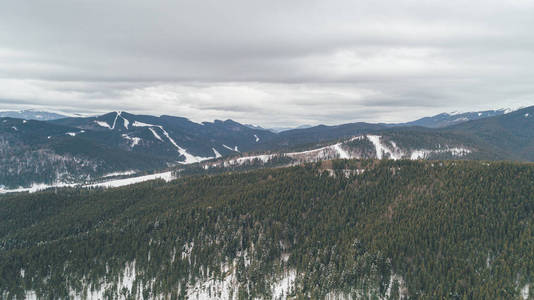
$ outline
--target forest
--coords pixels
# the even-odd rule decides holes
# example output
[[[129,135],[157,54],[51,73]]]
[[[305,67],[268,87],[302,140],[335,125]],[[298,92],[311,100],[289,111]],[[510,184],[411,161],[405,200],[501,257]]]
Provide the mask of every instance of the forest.
[[[105,299],[188,299],[188,288],[211,279],[222,281],[232,275],[236,282],[234,299],[273,298],[273,282],[289,272],[296,274],[294,287],[285,297],[293,299],[324,299],[333,295],[369,299],[518,299],[526,294],[534,279],[534,164],[522,163],[474,161],[335,160],[281,168],[236,171],[223,174],[185,176],[169,183],[153,181],[115,189],[89,189],[73,188],[53,189],[37,193],[4,195],[0,197],[0,297],[4,299],[23,299],[29,290],[42,299],[71,298],[105,286]],[[133,264],[135,274],[132,288],[120,288],[124,270]]]

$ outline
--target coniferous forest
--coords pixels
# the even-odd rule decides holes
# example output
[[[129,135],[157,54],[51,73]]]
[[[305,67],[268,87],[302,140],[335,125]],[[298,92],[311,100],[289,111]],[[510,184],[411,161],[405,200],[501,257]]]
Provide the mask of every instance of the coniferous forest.
[[[237,286],[231,297],[238,299],[273,298],[272,284],[289,272],[296,274],[294,288],[283,298],[308,299],[323,299],[331,296],[374,299],[520,299],[534,282],[534,164],[498,162],[446,161],[334,160],[294,167],[184,177],[171,182],[155,181],[109,190],[59,189],[30,194],[4,195],[0,197],[0,298],[5,299],[23,299],[29,290],[42,299],[64,299],[106,286],[104,297],[108,299],[187,298],[187,287],[209,280],[221,280],[234,276]],[[125,269],[134,264],[135,278],[131,289],[119,288]]]

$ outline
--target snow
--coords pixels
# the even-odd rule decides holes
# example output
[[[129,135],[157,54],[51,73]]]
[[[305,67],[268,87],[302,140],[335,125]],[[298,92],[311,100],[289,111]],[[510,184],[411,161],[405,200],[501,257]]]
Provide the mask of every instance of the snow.
[[[118,118],[120,117],[121,113],[122,112],[118,111],[116,112],[116,116],[111,127],[112,130],[115,128],[116,124]]]
[[[137,121],[134,121],[133,126],[136,127],[160,127],[160,125],[154,125],[141,122]]]
[[[29,300],[38,300],[37,295],[35,291],[26,291],[25,294],[24,299]]]
[[[23,120],[23,122],[22,120],[23,124],[27,123],[27,120]]]
[[[272,154],[270,155],[263,155],[249,156],[241,157],[234,159],[228,161],[227,164],[232,165],[237,165],[235,164],[241,165],[245,163],[246,162],[252,162],[255,160],[259,160],[265,163],[266,162],[267,162],[276,155]]]
[[[481,114],[479,111],[478,116],[482,116],[482,112]]]
[[[21,187],[14,189],[5,189],[0,186],[0,194],[20,192],[27,192],[32,193],[44,190],[51,188],[74,187],[81,187],[85,188],[100,187],[108,188],[124,186],[157,179],[162,179],[168,182],[175,179],[171,171],[135,177],[120,179],[111,180],[98,183],[91,184],[87,184],[65,183],[59,182],[52,184],[35,183],[30,187],[27,188]],[[109,178],[112,176],[108,174]]]
[[[200,300],[219,299],[230,300],[237,299],[239,285],[235,271],[230,274],[225,276],[224,280],[209,279],[207,280],[198,280],[195,284],[191,286],[187,285],[186,299],[195,299]]]
[[[17,127],[13,126],[12,127],[13,130],[18,131]]]
[[[466,155],[472,152],[471,150],[466,148],[460,147],[455,147],[449,148],[448,146],[442,149],[429,150],[425,149],[413,150],[411,154],[410,159],[414,160],[427,158],[430,154],[441,153],[450,153],[454,156],[461,157]]]
[[[529,113],[527,113],[523,115],[525,116],[523,117],[528,118],[529,117]]]
[[[223,156],[214,148],[212,148],[213,153],[214,151],[215,157],[215,158],[219,158]]]
[[[102,127],[104,127],[110,129],[111,129],[111,127],[108,123],[103,121],[99,121],[95,120],[94,122],[98,125]]]
[[[415,150],[413,151],[412,151],[410,159],[412,160],[423,159],[429,154],[430,150]]]
[[[137,121],[134,121],[133,126],[136,127],[149,127],[150,130],[151,128],[150,127],[156,127],[162,130],[163,134],[171,143],[177,150],[179,154],[184,156],[185,157],[185,161],[179,163],[186,164],[190,164],[200,162],[206,160],[212,159],[214,157],[206,157],[196,156],[191,154],[187,152],[187,150],[181,147],[173,140],[165,129],[161,125],[157,125],[149,124]],[[154,135],[155,133],[155,137],[160,139],[161,141],[162,139],[155,132],[154,130],[151,130]]]
[[[154,180],[158,179],[162,179],[168,182],[175,179],[171,171],[160,173],[154,174],[141,176],[121,179],[112,180],[93,184],[85,185],[82,187],[103,187],[107,188],[124,186],[142,182]]]
[[[526,284],[521,290],[520,295],[521,293],[521,298],[525,300],[528,299],[529,299],[529,289],[530,285],[528,284]]]
[[[130,137],[130,136],[126,134],[122,134],[122,137],[125,139],[130,141],[131,143],[130,147],[132,148],[139,144],[142,139],[138,137]]]
[[[128,129],[129,125],[129,121],[125,118],[121,116],[121,117],[124,121],[123,124],[126,129]]]
[[[404,154],[397,148],[395,143],[394,142],[392,143],[393,149],[391,149],[387,146],[381,143],[381,136],[373,135],[366,135],[367,139],[374,145],[376,153],[376,158],[381,159],[387,154],[389,154],[389,158],[393,159],[394,160],[401,159]]]
[[[341,142],[336,144],[323,147],[300,152],[296,152],[286,153],[282,155],[296,159],[315,160],[331,159],[338,158],[343,159],[360,158],[352,155],[341,147],[345,142],[351,142],[349,141],[359,140],[363,138],[363,136],[356,136],[344,142]]]
[[[260,141],[260,138],[255,134],[254,133],[255,141],[258,142]]]
[[[272,293],[272,297],[275,299],[287,299],[287,297],[292,291],[295,287],[296,277],[296,271],[292,270],[288,272],[282,277],[282,278],[271,285]]]
[[[168,131],[164,130],[162,126],[158,127],[163,131],[163,133],[169,140],[177,149],[180,155],[181,155],[185,156],[185,160],[182,164],[188,164],[200,162],[204,160],[207,160],[213,158],[211,157],[205,157],[195,156],[189,153],[184,149],[179,146],[170,136],[167,132]]]
[[[32,193],[36,192],[50,188],[54,188],[67,187],[71,187],[76,186],[76,184],[72,184],[59,182],[52,184],[37,183],[33,183],[30,187],[21,187],[14,189],[5,189],[2,187],[0,187],[0,194],[10,193],[23,192],[27,192]]]
[[[72,132],[66,132],[65,134],[70,136],[74,136],[72,137],[76,136],[76,133]]]
[[[163,141],[162,139],[156,132],[152,127],[147,128],[151,131],[155,138],[161,141]]]
[[[236,146],[233,148],[230,147],[224,144],[222,144],[223,147],[231,151],[239,152],[238,149],[238,147]]]
[[[390,298],[392,291],[393,282],[396,280],[399,284],[399,295],[405,295],[406,293],[406,285],[404,280],[402,276],[394,274],[391,274],[390,279],[386,293],[386,298],[384,299],[390,299]]]
[[[137,172],[133,170],[129,170],[127,171],[115,172],[106,174],[101,177],[104,178],[117,176],[121,176],[132,175],[136,173]]]
[[[333,147],[337,152],[339,154],[339,158],[342,159],[350,159],[351,157],[351,156],[348,152],[341,148],[341,144],[339,142],[337,145],[336,143]]]

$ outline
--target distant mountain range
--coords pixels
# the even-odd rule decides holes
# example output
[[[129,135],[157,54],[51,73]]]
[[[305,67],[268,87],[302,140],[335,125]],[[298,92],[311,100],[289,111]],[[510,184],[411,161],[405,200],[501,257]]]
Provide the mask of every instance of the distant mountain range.
[[[36,120],[45,121],[58,119],[62,118],[66,118],[67,116],[62,114],[51,112],[34,110],[30,109],[29,110],[11,111],[0,111],[0,118],[4,117],[17,118],[29,120]]]
[[[430,117],[426,117],[410,122],[398,124],[398,125],[403,126],[419,126],[433,128],[441,128],[462,123],[469,121],[507,114],[513,111],[512,109],[500,109],[498,110],[492,110],[473,112],[461,112],[443,113]]]
[[[45,121],[8,117],[0,118],[0,187],[10,188],[38,183],[66,183],[91,181],[106,175],[125,171],[138,173],[167,168],[178,168],[200,162],[208,169],[213,162],[227,162],[240,156],[240,162],[251,161],[245,158],[261,155],[262,161],[267,161],[275,155],[280,162],[289,163],[337,158],[483,159],[492,160],[519,160],[534,161],[534,118],[534,106],[511,112],[502,110],[453,114],[442,114],[402,124],[351,123],[333,126],[321,125],[305,128],[287,130],[277,133],[255,126],[241,124],[232,120],[196,123],[182,117],[138,115],[122,112],[113,112],[94,117],[68,117]],[[36,111],[31,111],[35,117],[46,115]]]

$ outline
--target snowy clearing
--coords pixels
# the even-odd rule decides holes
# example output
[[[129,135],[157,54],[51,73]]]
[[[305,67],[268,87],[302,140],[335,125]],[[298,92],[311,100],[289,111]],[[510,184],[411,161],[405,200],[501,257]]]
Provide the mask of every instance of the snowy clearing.
[[[170,170],[166,172],[159,173],[148,175],[119,179],[110,180],[98,183],[91,184],[87,184],[65,183],[59,182],[52,184],[35,183],[30,187],[21,187],[14,189],[5,189],[2,187],[0,187],[0,194],[22,192],[27,192],[32,193],[44,190],[51,188],[74,187],[92,188],[97,187],[102,187],[106,188],[119,187],[158,179],[162,179],[168,182],[175,178]],[[103,176],[103,178],[114,176],[114,172]],[[123,173],[132,172],[134,171],[126,171]],[[116,174],[119,175],[127,175],[125,174]]]
[[[107,123],[103,121],[99,121],[95,120],[94,122],[98,125],[102,127],[104,127],[110,129],[111,129],[111,126]]]

